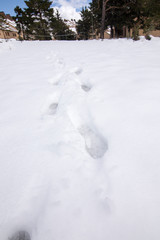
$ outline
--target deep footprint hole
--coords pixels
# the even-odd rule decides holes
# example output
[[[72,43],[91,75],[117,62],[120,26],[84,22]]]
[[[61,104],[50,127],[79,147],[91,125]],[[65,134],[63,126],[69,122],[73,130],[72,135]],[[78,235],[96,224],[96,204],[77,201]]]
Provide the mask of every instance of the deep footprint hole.
[[[30,234],[26,231],[22,230],[20,231],[19,231],[13,234],[14,235],[10,238],[8,239],[11,240],[31,240]]]
[[[86,126],[81,126],[81,128],[79,130],[80,134],[84,137],[85,142],[85,146],[86,150],[91,157],[95,159],[97,159],[102,158],[108,149],[108,144],[106,140],[98,133],[94,131],[90,128]]]
[[[49,114],[52,115],[56,114],[58,106],[58,103],[52,103],[49,107]]]
[[[81,84],[81,88],[86,92],[89,92],[91,90],[91,86],[89,86],[84,84],[82,86]]]

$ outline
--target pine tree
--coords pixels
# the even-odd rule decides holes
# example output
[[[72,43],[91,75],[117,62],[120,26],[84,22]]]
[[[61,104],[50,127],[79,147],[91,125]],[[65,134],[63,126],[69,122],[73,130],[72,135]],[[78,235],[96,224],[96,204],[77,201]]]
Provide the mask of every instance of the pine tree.
[[[62,19],[57,10],[55,14],[53,8],[51,8],[52,2],[53,1],[47,0],[26,0],[25,3],[27,7],[22,10],[18,5],[15,9],[16,17],[14,18],[16,21],[19,32],[23,32],[23,35],[24,39],[43,40],[49,40],[53,38],[63,40],[74,40],[76,39],[75,34],[76,33],[72,32]]]
[[[52,19],[51,22],[52,33],[55,39],[58,40],[74,40],[76,39],[76,35],[73,31],[72,32],[69,28],[65,23],[62,18],[61,18],[59,13],[57,9],[56,13]]]
[[[102,15],[102,0],[91,0],[93,1],[89,4],[89,8],[92,14],[93,22],[93,26],[94,30],[96,33],[97,36],[99,34],[101,29]]]
[[[136,3],[134,10],[135,14],[135,15],[132,27],[133,29],[133,39],[135,40],[139,40],[139,29],[143,29],[146,39],[150,40],[150,36],[149,35],[150,31],[155,30],[153,29],[158,29],[160,25],[160,1],[154,0],[137,0]]]
[[[93,33],[93,16],[91,12],[88,8],[84,7],[86,8],[82,8],[81,15],[81,21],[80,19],[77,23],[77,28],[76,26],[77,32],[78,34],[80,39],[87,40],[88,40]]]
[[[27,17],[27,24],[28,33],[34,37],[34,39],[45,40],[51,39],[51,34],[50,36],[51,31],[50,30],[50,26],[51,20],[53,16],[53,8],[51,8],[52,2],[53,1],[45,0],[29,0],[24,2],[28,6],[24,10]]]
[[[16,22],[19,35],[19,37],[21,33],[23,34],[23,38],[24,40],[27,39],[27,19],[28,19],[24,11],[18,6],[14,9],[14,10],[16,14],[16,16],[12,18],[16,21],[14,22]]]
[[[130,28],[133,24],[133,23],[135,16],[136,18],[134,9],[136,5],[136,0],[103,0],[102,5],[102,13],[101,32],[101,36],[102,40],[104,38],[104,34],[105,26],[106,24],[111,27],[111,37],[113,37],[113,26],[115,30],[115,36],[117,37],[124,36],[123,29],[124,26],[126,26]]]
[[[110,27],[111,31],[111,38],[115,37],[119,37],[121,36],[125,37],[127,33],[126,28],[130,29],[131,28],[132,28],[134,24],[134,20],[136,17],[136,13],[134,9],[136,5],[136,0],[91,0],[93,1],[89,4],[89,8],[82,9],[81,14],[82,19],[78,22],[77,30],[80,32],[80,30],[85,33],[86,36],[90,35],[94,30],[97,36],[100,32],[100,38],[103,39],[104,37],[104,30]],[[92,22],[91,24],[91,20],[92,18]],[[114,32],[113,34],[113,30],[114,28]]]
[[[145,35],[146,39],[149,39],[150,41],[149,32],[155,29],[159,29],[160,25],[160,1],[154,0],[142,0],[141,3],[141,16],[142,14],[141,23],[141,27],[143,28]]]

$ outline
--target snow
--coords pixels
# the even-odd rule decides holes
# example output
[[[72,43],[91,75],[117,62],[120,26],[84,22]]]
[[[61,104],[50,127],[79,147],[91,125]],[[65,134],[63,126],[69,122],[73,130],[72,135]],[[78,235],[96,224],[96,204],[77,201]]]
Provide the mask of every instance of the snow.
[[[7,239],[18,230],[28,231],[32,240],[117,240],[121,239],[126,240],[159,240],[160,236],[159,222],[160,218],[160,146],[160,84],[159,80],[160,72],[160,38],[152,38],[151,42],[143,39],[137,42],[125,39],[97,41],[41,41],[25,42],[11,41],[0,43],[0,165],[0,239]]]
[[[6,19],[7,24],[9,24],[9,25],[14,27],[14,30],[16,28],[16,24],[14,20]]]
[[[17,28],[16,30],[16,25],[15,21],[12,21],[8,19],[5,19],[5,21],[2,25],[3,28],[10,31],[14,32],[18,32]]]

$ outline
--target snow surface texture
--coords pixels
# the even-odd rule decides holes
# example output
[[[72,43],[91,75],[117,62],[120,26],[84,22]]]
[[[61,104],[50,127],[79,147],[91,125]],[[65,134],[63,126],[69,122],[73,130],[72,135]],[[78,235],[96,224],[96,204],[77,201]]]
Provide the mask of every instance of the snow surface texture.
[[[12,41],[0,43],[0,165],[0,239],[7,240],[18,231],[27,231],[33,240],[152,240],[160,240],[160,194],[159,190],[160,182],[160,75],[160,39],[153,38],[151,42],[142,39],[137,42],[130,40],[117,40],[69,42],[21,42]]]

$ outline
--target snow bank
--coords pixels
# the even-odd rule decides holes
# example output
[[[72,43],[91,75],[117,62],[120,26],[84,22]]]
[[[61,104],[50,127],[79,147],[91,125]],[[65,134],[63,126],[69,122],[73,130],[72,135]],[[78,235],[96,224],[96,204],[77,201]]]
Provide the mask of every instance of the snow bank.
[[[0,239],[7,239],[18,230],[23,230],[28,232],[32,240],[91,240],[141,240],[159,240],[160,195],[159,191],[160,179],[160,147],[160,84],[159,80],[160,70],[160,55],[158,51],[160,47],[160,40],[153,37],[152,41],[141,40],[137,42],[130,40],[83,41],[79,42],[54,41],[46,42],[10,42],[0,44],[0,168]]]

